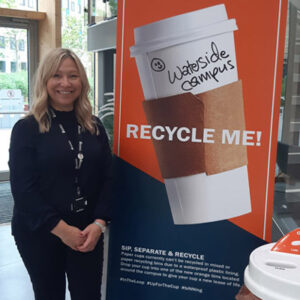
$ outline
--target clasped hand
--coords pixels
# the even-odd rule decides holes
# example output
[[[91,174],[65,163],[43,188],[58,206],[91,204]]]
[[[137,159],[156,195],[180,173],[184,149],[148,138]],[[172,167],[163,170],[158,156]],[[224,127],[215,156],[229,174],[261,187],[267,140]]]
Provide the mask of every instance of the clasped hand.
[[[95,247],[102,233],[101,228],[97,226],[97,225],[93,223],[89,225],[82,231],[76,227],[68,225],[64,221],[60,221],[56,227],[52,231],[52,233],[58,236],[62,241],[65,244],[71,248],[76,251],[85,252],[92,251]]]
[[[95,247],[102,233],[102,230],[95,224],[93,223],[89,225],[81,232],[81,237],[83,238],[84,242],[80,245],[77,248],[78,251],[83,252],[87,252],[92,251]]]

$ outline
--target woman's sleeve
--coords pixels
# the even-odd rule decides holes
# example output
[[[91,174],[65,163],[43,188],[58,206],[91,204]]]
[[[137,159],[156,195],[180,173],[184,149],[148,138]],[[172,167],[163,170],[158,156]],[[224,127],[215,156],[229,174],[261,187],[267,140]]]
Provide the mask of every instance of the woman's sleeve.
[[[15,212],[22,221],[22,222],[29,230],[34,231],[40,229],[44,229],[50,231],[55,227],[61,218],[59,215],[51,206],[44,202],[39,190],[39,176],[36,163],[36,153],[35,140],[38,133],[38,126],[33,118],[28,117],[18,121],[12,130],[9,154],[9,163],[11,188],[15,204]]]
[[[111,221],[112,205],[112,181],[113,183],[112,174],[112,157],[111,150],[109,144],[107,135],[105,129],[102,124],[100,120],[97,118],[98,127],[100,132],[99,133],[99,137],[103,151],[102,153],[103,157],[103,168],[101,168],[101,181],[100,183],[101,187],[99,196],[94,214],[94,217],[98,219],[102,219],[106,221]]]

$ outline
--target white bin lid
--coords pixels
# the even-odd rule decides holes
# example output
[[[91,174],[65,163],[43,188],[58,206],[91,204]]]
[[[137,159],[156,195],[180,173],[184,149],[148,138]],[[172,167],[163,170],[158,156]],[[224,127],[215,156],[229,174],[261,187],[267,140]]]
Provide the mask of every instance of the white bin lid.
[[[244,278],[245,284],[250,291],[256,296],[264,300],[300,300],[300,227],[282,238],[278,242],[262,246],[253,251],[250,256],[250,261],[245,271]]]

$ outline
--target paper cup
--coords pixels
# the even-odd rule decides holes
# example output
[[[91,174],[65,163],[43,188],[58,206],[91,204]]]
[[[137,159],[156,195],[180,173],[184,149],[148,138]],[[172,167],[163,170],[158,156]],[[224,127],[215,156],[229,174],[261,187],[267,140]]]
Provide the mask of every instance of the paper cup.
[[[237,71],[233,32],[237,27],[234,19],[228,20],[224,4],[215,6],[166,19],[140,27],[135,28],[135,46],[131,47],[131,55],[135,57],[145,97],[146,100],[160,98],[183,93],[189,91],[196,94],[216,88],[232,82],[238,80]]]
[[[194,94],[199,94],[229,84],[238,80],[233,30],[238,30],[234,19],[228,20],[225,6],[222,4],[176,16],[139,27],[134,29],[135,45],[130,49],[131,56],[135,58],[144,94],[146,101],[190,92]],[[234,217],[251,212],[251,206],[248,180],[247,165],[239,168],[218,174],[207,176],[205,173],[182,177],[165,179],[165,183],[173,218],[175,224],[186,224],[210,222]]]

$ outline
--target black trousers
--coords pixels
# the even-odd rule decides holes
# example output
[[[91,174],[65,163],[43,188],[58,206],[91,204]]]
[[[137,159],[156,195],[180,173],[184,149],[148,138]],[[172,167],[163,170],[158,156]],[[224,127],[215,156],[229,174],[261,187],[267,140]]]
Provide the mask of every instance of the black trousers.
[[[65,300],[66,275],[68,279],[68,285],[72,300],[101,300],[101,287],[103,256],[103,237],[101,236],[95,249],[91,252],[83,253],[73,250],[62,243],[60,239],[50,233],[44,234],[33,235],[15,234],[14,236],[16,244],[30,277],[32,283],[35,296],[35,300]]]

